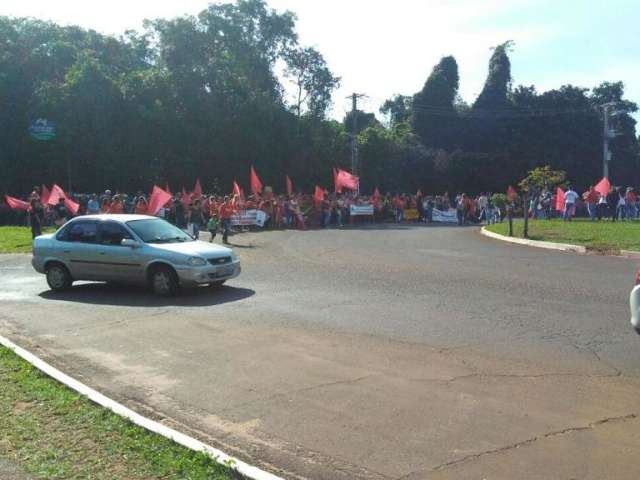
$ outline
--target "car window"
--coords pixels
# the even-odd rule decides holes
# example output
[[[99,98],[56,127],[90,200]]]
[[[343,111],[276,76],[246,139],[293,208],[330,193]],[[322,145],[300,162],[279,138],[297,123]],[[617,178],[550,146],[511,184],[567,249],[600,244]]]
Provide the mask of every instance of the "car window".
[[[124,227],[116,222],[109,221],[99,224],[98,228],[99,234],[99,243],[106,245],[120,246],[123,239],[132,239],[132,237]]]
[[[66,230],[64,240],[71,242],[90,243],[96,243],[97,235],[97,224],[94,222],[81,222],[75,222]]]
[[[162,219],[145,219],[141,220],[128,221],[127,224],[145,243],[178,243],[194,241],[194,239],[178,228]]]

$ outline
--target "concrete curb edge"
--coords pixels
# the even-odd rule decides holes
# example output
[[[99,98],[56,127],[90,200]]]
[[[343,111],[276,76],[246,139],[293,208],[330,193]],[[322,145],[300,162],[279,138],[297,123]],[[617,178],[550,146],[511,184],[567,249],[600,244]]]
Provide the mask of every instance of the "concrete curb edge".
[[[586,247],[576,245],[532,240],[510,237],[488,231],[485,226],[481,228],[481,234],[488,237],[510,243],[548,249],[584,254],[587,253]]]
[[[228,464],[240,473],[252,480],[283,480],[282,478],[261,470],[200,441],[143,416],[63,373],[26,350],[20,347],[0,334],[0,344],[11,350],[17,355],[47,375],[89,399],[93,402],[112,411],[116,414],[149,431],[160,435],[194,451],[201,451],[210,455],[219,462]]]

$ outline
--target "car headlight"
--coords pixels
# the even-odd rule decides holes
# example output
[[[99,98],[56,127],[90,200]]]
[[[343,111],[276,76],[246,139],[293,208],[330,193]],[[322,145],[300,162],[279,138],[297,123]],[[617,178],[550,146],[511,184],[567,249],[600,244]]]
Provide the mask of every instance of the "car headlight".
[[[207,262],[205,259],[198,257],[190,257],[187,261],[188,264],[192,266],[203,266],[207,264]]]

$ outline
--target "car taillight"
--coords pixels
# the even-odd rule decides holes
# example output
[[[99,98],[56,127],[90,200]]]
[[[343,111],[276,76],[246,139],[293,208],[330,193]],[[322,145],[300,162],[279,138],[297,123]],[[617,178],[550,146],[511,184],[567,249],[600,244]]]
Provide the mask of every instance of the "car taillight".
[[[637,269],[635,280],[635,285],[640,285],[640,268],[638,271]]]

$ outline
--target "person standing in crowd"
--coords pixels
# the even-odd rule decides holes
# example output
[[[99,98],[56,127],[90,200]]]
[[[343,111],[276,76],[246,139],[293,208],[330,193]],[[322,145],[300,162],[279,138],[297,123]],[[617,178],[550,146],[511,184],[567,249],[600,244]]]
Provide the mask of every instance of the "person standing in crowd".
[[[186,213],[184,205],[181,200],[181,194],[177,194],[176,198],[174,201],[174,207],[172,211],[173,215],[174,223],[177,227],[183,230],[187,230],[187,222]]]
[[[53,208],[54,216],[54,221],[55,225],[59,227],[65,223],[69,217],[69,213],[65,205],[65,198],[61,197],[58,202]]]
[[[617,189],[612,186],[610,191],[607,197],[607,202],[609,214],[611,221],[614,222],[617,220],[617,208],[619,195]]]
[[[637,215],[637,195],[632,187],[628,187],[626,191],[626,198],[625,196],[627,207],[627,218],[631,220],[635,219]]]
[[[101,205],[101,210],[100,210],[102,214],[106,214],[110,212],[111,205],[111,201],[110,198],[104,197],[103,197]]]
[[[571,186],[568,186],[568,190],[565,193],[565,202],[563,216],[563,221],[571,221],[571,217],[573,216],[576,201],[580,196],[573,190]]]
[[[627,207],[625,193],[623,193],[622,188],[617,190],[618,195],[616,207],[616,212],[615,216],[616,216],[618,220],[626,220]]]
[[[36,195],[32,198],[30,203],[31,207],[28,212],[30,225],[32,234],[32,239],[34,239],[38,236],[42,235],[42,226],[45,220],[45,215],[44,208],[40,200],[39,196]]]
[[[488,223],[488,216],[487,214],[488,198],[487,196],[483,191],[478,198],[478,207],[480,211],[479,216],[479,221],[486,220],[484,221]]]
[[[231,223],[231,219],[235,211],[234,207],[228,196],[225,196],[222,204],[219,210],[219,218],[221,222],[222,232],[222,240],[224,244],[229,244],[228,240],[228,236],[230,231]]]
[[[459,227],[465,223],[465,199],[466,195],[463,193],[456,195],[456,213]]]
[[[189,229],[190,233],[193,237],[197,239],[199,235],[200,228],[205,224],[205,219],[203,210],[199,199],[196,199],[190,207],[189,220]]]
[[[585,203],[591,221],[595,221],[597,213],[597,206],[599,198],[599,194],[595,190],[593,186],[590,186],[589,190],[583,193],[582,197]]]
[[[96,194],[92,194],[90,198],[87,203],[87,212],[89,215],[93,215],[101,213],[100,212],[100,205],[98,200]]]
[[[207,223],[207,230],[210,234],[210,242],[211,244],[214,240],[217,233],[218,228],[218,224],[217,213],[212,213],[214,214],[211,214]]]
[[[120,195],[115,195],[111,203],[108,213],[113,214],[120,214],[124,213],[124,205],[122,199]]]
[[[603,217],[606,217],[608,208],[607,199],[607,195],[599,195],[599,199],[598,200],[596,209],[597,215],[597,219],[598,221],[602,220]]]
[[[146,200],[144,196],[143,197],[142,195],[137,197],[137,199],[134,212],[137,214],[142,215],[146,215],[148,212],[148,205]]]

